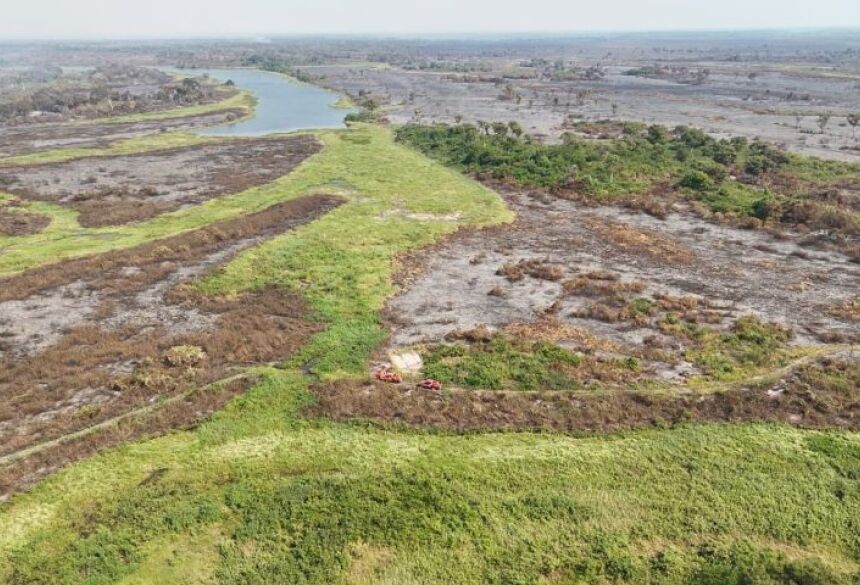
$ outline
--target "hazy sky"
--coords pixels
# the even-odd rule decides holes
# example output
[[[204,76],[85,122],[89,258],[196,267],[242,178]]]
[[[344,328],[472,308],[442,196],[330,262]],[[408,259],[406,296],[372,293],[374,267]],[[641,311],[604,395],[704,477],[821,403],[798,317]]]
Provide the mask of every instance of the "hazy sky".
[[[12,38],[42,38],[255,35],[282,33],[336,33],[551,32],[601,30],[662,30],[667,29],[860,27],[860,0],[408,0],[0,0],[0,40]]]

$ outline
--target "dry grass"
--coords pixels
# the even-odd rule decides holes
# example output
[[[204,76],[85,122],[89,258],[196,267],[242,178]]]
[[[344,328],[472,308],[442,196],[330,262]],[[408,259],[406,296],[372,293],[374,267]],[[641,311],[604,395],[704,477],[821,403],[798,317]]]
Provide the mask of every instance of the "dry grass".
[[[554,281],[558,281],[562,279],[564,275],[564,271],[560,266],[551,264],[547,260],[530,259],[520,261],[515,264],[505,263],[497,270],[496,274],[505,277],[511,282],[515,282],[523,280],[527,276],[541,280]]]
[[[628,295],[641,293],[645,288],[645,284],[639,281],[623,281],[615,274],[603,272],[593,272],[567,280],[563,284],[564,294],[571,295],[589,297],[624,298]]]
[[[5,204],[0,203],[0,235],[9,236],[16,236],[31,235],[39,233],[50,224],[51,220],[49,216],[16,209],[14,204]]]
[[[616,247],[626,252],[649,255],[652,259],[673,264],[682,263],[690,263],[694,261],[694,256],[691,251],[657,232],[638,228],[625,224],[602,220],[588,222],[588,227]]]
[[[512,324],[505,328],[505,333],[514,338],[524,339],[533,341],[556,342],[563,342],[567,345],[575,347],[579,351],[587,353],[599,352],[615,352],[620,350],[617,344],[607,339],[599,338],[586,329],[573,326],[563,322],[555,317],[547,317],[534,322]]]

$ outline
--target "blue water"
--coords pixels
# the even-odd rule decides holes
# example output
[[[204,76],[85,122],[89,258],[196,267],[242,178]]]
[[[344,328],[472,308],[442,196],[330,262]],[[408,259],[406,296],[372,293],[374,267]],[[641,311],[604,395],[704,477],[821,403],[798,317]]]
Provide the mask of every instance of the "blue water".
[[[197,69],[183,72],[195,75],[209,74],[213,78],[223,81],[230,79],[241,89],[249,90],[256,95],[258,101],[253,118],[231,125],[200,130],[199,134],[221,136],[258,136],[273,133],[280,133],[306,129],[341,128],[345,126],[344,121],[346,114],[356,110],[331,107],[340,97],[336,94],[307,84],[296,82],[285,76],[274,73],[249,69]]]

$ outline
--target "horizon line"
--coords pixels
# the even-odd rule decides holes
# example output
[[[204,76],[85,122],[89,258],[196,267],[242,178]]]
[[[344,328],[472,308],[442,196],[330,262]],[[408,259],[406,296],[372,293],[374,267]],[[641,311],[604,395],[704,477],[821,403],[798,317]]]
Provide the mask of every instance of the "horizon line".
[[[729,33],[789,33],[798,34],[824,32],[852,32],[860,30],[860,24],[854,25],[834,25],[799,27],[795,26],[773,27],[752,26],[748,27],[715,27],[616,29],[605,28],[558,30],[527,30],[521,31],[501,30],[471,31],[395,32],[390,31],[338,32],[315,31],[309,32],[273,32],[174,34],[160,35],[156,34],[104,36],[88,35],[61,37],[39,36],[0,37],[0,44],[35,42],[72,42],[165,41],[191,41],[214,40],[243,41],[295,38],[318,38],[323,37],[361,39],[422,39],[435,38],[457,40],[477,40],[481,37],[525,38],[546,37],[567,37],[597,35],[621,35]]]

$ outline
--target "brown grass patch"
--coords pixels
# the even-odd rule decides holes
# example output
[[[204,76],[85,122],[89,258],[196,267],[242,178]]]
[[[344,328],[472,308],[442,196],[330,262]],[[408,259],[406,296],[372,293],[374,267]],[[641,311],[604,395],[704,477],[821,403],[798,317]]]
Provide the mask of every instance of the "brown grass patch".
[[[505,263],[497,270],[496,274],[505,277],[511,282],[515,282],[523,280],[527,276],[541,280],[554,281],[559,281],[564,275],[564,270],[559,266],[551,264],[544,260],[531,259],[518,261],[517,264]]]
[[[714,421],[734,423],[759,422],[780,422],[810,428],[860,429],[860,385],[847,392],[837,383],[828,384],[826,380],[847,379],[860,383],[860,362],[826,359],[810,365],[780,383],[778,392],[762,388],[747,390],[732,390],[705,396],[690,394],[671,396],[656,396],[633,392],[582,393],[564,392],[505,392],[450,390],[439,393],[400,388],[371,382],[342,381],[316,385],[313,389],[319,401],[307,409],[306,415],[337,420],[368,420],[386,424],[400,424],[457,431],[512,430],[549,430],[583,432],[604,432],[698,421]]]
[[[556,342],[564,342],[566,346],[572,346],[577,350],[585,353],[604,352],[612,353],[621,351],[618,344],[610,340],[597,337],[588,330],[570,325],[561,321],[556,317],[547,317],[534,322],[512,324],[505,328],[505,333],[514,338],[524,339],[533,341]]]
[[[829,308],[828,312],[834,316],[854,321],[860,321],[860,295],[858,297],[844,301],[842,304]]]
[[[691,251],[655,231],[638,228],[625,224],[601,220],[601,221],[588,221],[588,227],[604,238],[616,247],[628,252],[646,255],[657,261],[673,263],[691,263],[695,258]]]
[[[52,222],[49,216],[17,209],[13,209],[14,205],[4,205],[0,204],[0,235],[11,236],[20,236],[37,234],[47,227]]]
[[[221,408],[232,398],[242,393],[253,384],[253,379],[246,377],[191,392],[177,400],[161,405],[153,409],[126,417],[114,424],[109,424],[84,434],[60,441],[0,467],[0,501],[5,500],[14,493],[25,489],[41,478],[55,472],[72,462],[79,460],[115,445],[147,437],[153,437],[172,430],[192,428]],[[156,472],[145,481],[149,482],[156,481],[161,474]]]
[[[92,228],[121,225],[145,220],[167,212],[177,210],[180,206],[179,202],[164,201],[158,202],[127,200],[113,201],[99,201],[89,200],[73,204],[74,209],[79,212],[78,219],[79,224],[84,227]]]
[[[615,274],[602,272],[594,272],[575,277],[564,282],[562,286],[566,295],[594,297],[623,298],[630,294],[637,294],[645,290],[645,284],[638,281],[621,281]]]

